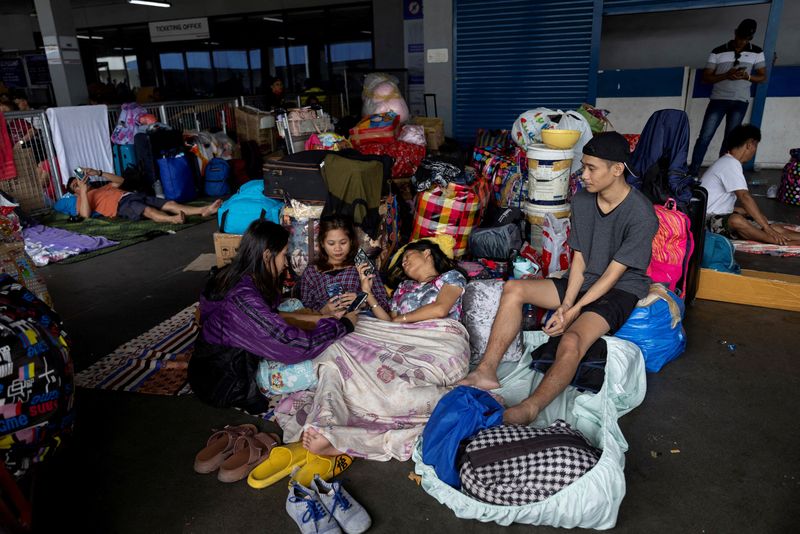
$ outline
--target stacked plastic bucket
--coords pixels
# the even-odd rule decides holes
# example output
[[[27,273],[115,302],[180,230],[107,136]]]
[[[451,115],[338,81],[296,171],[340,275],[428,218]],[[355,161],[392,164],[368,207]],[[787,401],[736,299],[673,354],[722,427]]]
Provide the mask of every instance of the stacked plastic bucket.
[[[569,188],[569,181],[573,155],[573,147],[581,134],[576,130],[562,130],[548,129],[541,132],[544,143],[529,145],[527,150],[528,168],[528,200],[524,207],[525,214],[530,226],[530,244],[541,252],[542,244],[542,225],[547,214],[551,214],[558,218],[566,218],[570,216],[570,206],[567,200]]]

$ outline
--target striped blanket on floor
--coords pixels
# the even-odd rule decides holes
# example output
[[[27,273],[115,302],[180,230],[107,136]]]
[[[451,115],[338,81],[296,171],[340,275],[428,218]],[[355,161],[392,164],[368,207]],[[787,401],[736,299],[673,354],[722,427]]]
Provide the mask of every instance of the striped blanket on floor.
[[[752,254],[777,256],[782,257],[795,257],[800,256],[800,246],[797,246],[768,244],[755,241],[741,240],[733,240],[732,242],[737,252]],[[786,225],[788,229],[796,232],[800,232],[800,225]],[[785,223],[776,223],[780,225]]]
[[[124,344],[85,370],[77,374],[75,380],[78,387],[114,390],[161,395],[181,395],[191,393],[187,378],[188,364],[199,328],[195,316],[196,304],[193,304],[140,336]]]
[[[191,394],[191,389],[188,383],[188,365],[199,329],[196,313],[197,302],[136,338],[124,344],[85,370],[76,375],[75,382],[78,387],[123,391],[148,394],[172,396]],[[274,408],[281,397],[269,398],[269,410],[261,414],[250,414],[265,420],[272,420],[274,416]]]

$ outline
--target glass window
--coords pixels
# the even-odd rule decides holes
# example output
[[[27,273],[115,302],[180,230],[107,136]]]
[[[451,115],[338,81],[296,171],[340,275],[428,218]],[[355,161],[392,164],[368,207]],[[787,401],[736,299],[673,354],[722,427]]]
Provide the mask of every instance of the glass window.
[[[215,96],[239,96],[250,92],[250,84],[248,66],[248,58],[247,51],[243,50],[221,50],[213,52],[213,59],[216,72],[217,84],[215,92]]]
[[[193,51],[191,52],[186,52],[186,62],[188,73],[189,86],[193,95],[201,97],[205,97],[212,96],[214,91],[214,77],[211,68],[211,60],[210,53],[206,51]]]
[[[124,56],[124,60],[126,68],[128,75],[128,84],[132,89],[140,87],[141,83],[139,73],[139,69],[137,60],[136,56]]]
[[[252,81],[253,94],[257,93],[261,87],[263,79],[261,69],[261,49],[249,50],[249,57]]]
[[[126,79],[126,73],[124,56],[105,56],[97,58],[97,64],[99,79],[105,83],[112,83],[115,85]]]
[[[159,57],[162,74],[163,84],[163,95],[165,99],[180,98],[186,90],[186,76],[184,60],[182,53],[161,53]]]

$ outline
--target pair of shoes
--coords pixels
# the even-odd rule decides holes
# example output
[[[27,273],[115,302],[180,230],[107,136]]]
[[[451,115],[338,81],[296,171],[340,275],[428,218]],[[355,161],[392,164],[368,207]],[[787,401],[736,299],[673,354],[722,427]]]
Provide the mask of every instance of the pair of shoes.
[[[371,527],[371,518],[367,512],[343,487],[340,482],[327,483],[321,479],[319,475],[315,475],[309,487],[304,486],[295,481],[290,484],[286,505],[286,510],[296,523],[303,534],[315,532],[320,533],[330,533],[361,534]]]
[[[316,473],[324,480],[329,480],[347,469],[353,463],[353,458],[348,455],[338,455],[334,457],[317,455],[304,449],[301,442],[295,442],[275,447],[268,458],[253,469],[248,476],[248,484],[255,489],[262,489],[271,485],[290,475],[289,486],[295,481],[306,487],[312,482]]]
[[[225,459],[232,454],[233,447],[237,439],[242,436],[254,436],[258,431],[257,426],[250,424],[242,424],[244,425],[233,426],[227,425],[221,430],[214,432],[208,440],[206,446],[196,454],[194,465],[194,470],[199,473],[204,474],[210,473],[218,469]]]
[[[280,443],[280,438],[275,434],[260,433],[254,425],[249,424],[234,426],[227,426],[221,430],[214,433],[209,439],[206,446],[195,456],[194,471],[204,474],[210,473],[218,469],[218,479],[223,482],[234,482],[245,478],[255,466],[263,461],[274,447]]]

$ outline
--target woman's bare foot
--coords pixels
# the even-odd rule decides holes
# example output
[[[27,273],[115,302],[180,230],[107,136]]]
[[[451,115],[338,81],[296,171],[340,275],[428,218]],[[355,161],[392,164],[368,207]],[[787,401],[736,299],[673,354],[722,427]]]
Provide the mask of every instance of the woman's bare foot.
[[[503,415],[503,423],[508,424],[529,425],[535,420],[538,415],[539,411],[536,407],[524,401],[523,402],[510,408],[506,409]]]
[[[305,449],[314,454],[322,456],[336,456],[343,453],[332,446],[329,440],[312,427],[307,427],[303,433],[302,438],[302,442]]]
[[[492,390],[500,387],[500,384],[494,371],[485,370],[478,366],[475,370],[470,373],[463,379],[456,384],[459,385],[470,386],[484,390]]]
[[[217,213],[222,203],[222,199],[217,199],[211,204],[203,208],[202,212],[200,216],[207,217],[211,216]]]

